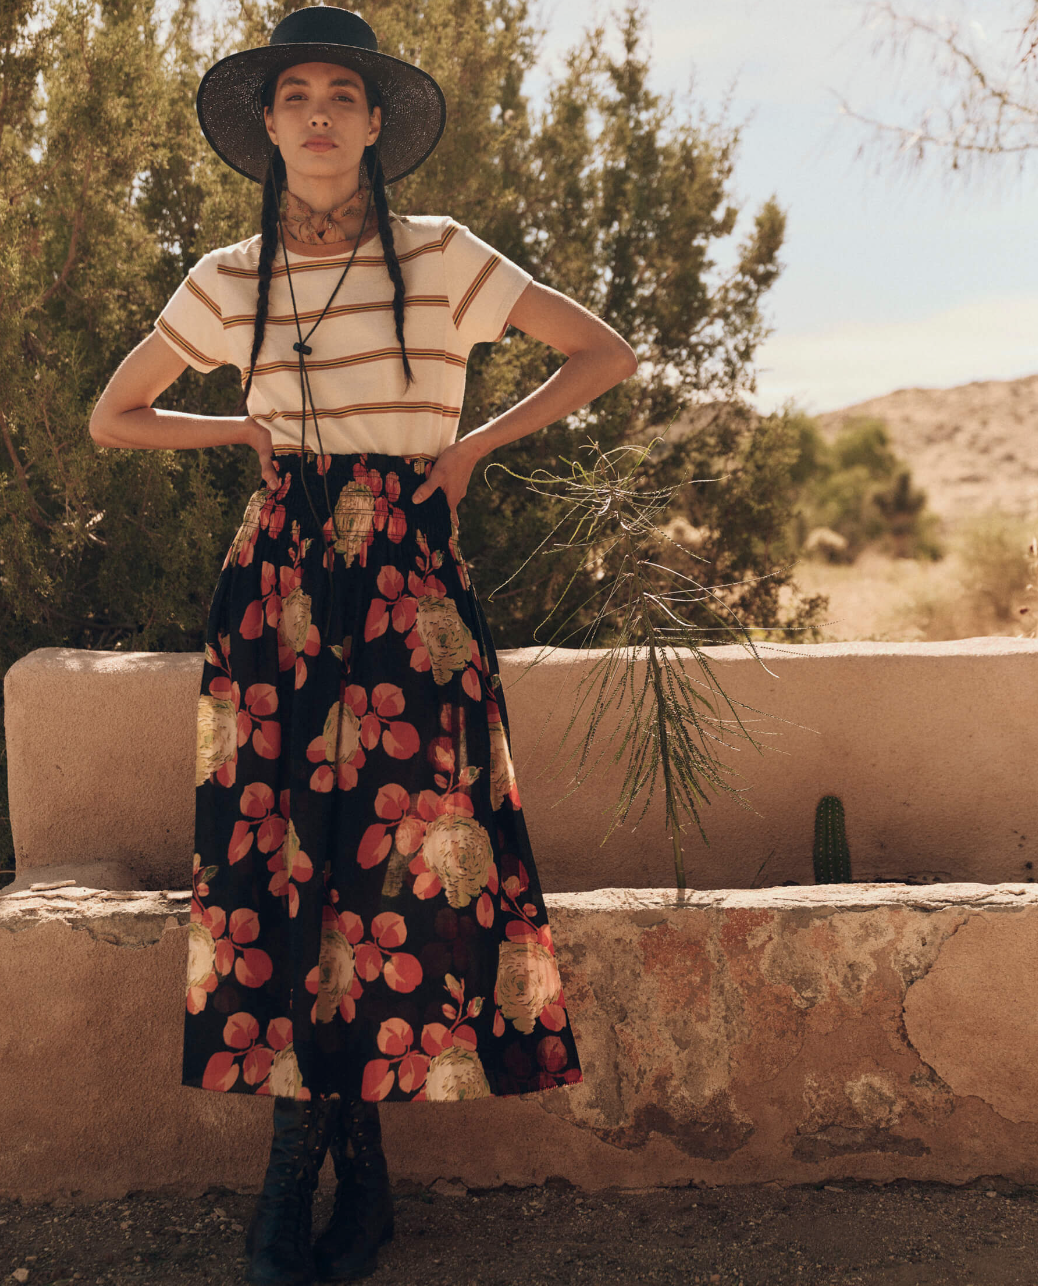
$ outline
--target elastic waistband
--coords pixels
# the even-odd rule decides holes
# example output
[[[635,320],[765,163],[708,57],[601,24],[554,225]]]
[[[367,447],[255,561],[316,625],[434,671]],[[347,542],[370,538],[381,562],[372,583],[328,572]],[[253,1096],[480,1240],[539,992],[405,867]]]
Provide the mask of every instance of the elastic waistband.
[[[424,483],[437,457],[426,454],[398,454],[373,452],[329,453],[300,452],[298,448],[274,448],[274,466],[282,482],[267,497],[267,502],[279,507],[302,523],[304,530],[310,530],[314,522],[322,528],[334,511],[338,526],[367,522],[369,515],[377,530],[382,530],[391,518],[391,534],[401,532],[419,521],[428,534],[451,529],[451,512],[444,492],[438,486],[423,502],[413,503],[413,493]]]
[[[426,453],[393,454],[368,451],[329,453],[319,454],[308,447],[303,451],[299,447],[285,446],[275,446],[272,451],[279,467],[284,463],[320,462],[319,472],[336,468],[349,467],[358,462],[368,462],[380,466],[384,464],[405,465],[417,473],[427,472],[427,466],[435,461],[436,457]]]

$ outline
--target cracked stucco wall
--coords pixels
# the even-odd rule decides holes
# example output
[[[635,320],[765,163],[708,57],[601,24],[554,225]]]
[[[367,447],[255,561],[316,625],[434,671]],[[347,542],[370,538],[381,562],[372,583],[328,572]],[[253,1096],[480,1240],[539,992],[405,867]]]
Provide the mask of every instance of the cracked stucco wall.
[[[583,1187],[909,1177],[961,1182],[984,1173],[1038,1182],[1038,1128],[1034,1107],[1037,892],[1033,886],[960,884],[926,888],[851,885],[696,892],[612,888],[546,896],[570,1011],[584,1066],[585,1083],[539,1095],[455,1104],[387,1104],[382,1107],[387,1151],[394,1176],[429,1183],[443,1177],[476,1187],[536,1183],[560,1175]],[[190,1089],[178,1084],[188,897],[181,890],[121,893],[59,884],[0,896],[0,1060],[6,1085],[0,1108],[0,1194],[30,1198],[114,1196],[138,1188],[198,1192],[213,1183],[254,1190],[261,1182],[269,1140],[271,1101]]]

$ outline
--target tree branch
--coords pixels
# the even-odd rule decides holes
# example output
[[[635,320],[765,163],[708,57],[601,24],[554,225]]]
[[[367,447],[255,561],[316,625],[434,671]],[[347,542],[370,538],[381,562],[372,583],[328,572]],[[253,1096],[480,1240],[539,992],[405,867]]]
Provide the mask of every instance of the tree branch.
[[[58,290],[63,287],[74,263],[75,259],[79,235],[84,221],[84,213],[91,169],[91,158],[88,157],[85,163],[80,198],[74,218],[68,252],[65,263],[57,279],[44,293],[39,302],[39,307],[43,307]]]
[[[31,492],[26,472],[15,449],[5,414],[0,408],[0,432],[13,465],[19,486],[25,496],[28,508],[28,515],[30,519],[36,526],[50,533],[51,527],[40,510]]]

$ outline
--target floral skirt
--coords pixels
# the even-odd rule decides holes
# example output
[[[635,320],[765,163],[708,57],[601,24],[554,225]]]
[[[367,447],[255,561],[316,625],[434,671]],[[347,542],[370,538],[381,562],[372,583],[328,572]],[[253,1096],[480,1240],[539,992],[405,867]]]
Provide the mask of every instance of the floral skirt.
[[[495,648],[466,567],[444,491],[412,501],[434,462],[430,456],[363,453],[318,456],[284,450],[275,459],[281,485],[254,493],[225,561],[211,607],[198,712],[196,834],[181,1083],[222,1092],[379,1100],[454,1100],[538,1091],[583,1079],[521,807]]]

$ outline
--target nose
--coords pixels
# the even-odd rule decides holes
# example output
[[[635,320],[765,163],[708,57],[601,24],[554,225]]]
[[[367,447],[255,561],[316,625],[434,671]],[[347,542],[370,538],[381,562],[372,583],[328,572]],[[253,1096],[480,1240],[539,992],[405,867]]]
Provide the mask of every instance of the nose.
[[[324,107],[316,106],[312,109],[310,120],[312,126],[319,127],[326,127],[330,126],[330,115]]]

